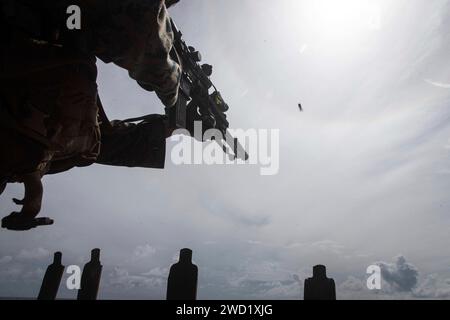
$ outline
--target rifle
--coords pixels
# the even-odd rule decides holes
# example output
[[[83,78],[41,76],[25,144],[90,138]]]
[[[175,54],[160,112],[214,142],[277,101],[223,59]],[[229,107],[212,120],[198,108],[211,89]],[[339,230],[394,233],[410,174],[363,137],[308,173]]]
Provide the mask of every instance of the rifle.
[[[228,105],[223,99],[220,93],[210,79],[213,69],[212,65],[206,64],[200,65],[202,58],[200,53],[193,47],[186,44],[182,37],[182,33],[177,27],[172,18],[171,24],[174,35],[174,49],[183,69],[181,77],[179,95],[178,100],[175,106],[175,115],[173,120],[177,128],[187,128],[187,114],[188,110],[198,112],[197,116],[208,129],[218,129],[222,134],[222,141],[215,140],[222,148],[225,153],[229,155],[234,159],[238,158],[245,161],[248,159],[248,155],[238,140],[231,135],[228,129],[229,125],[226,114],[229,109]],[[234,153],[229,153],[230,149]]]

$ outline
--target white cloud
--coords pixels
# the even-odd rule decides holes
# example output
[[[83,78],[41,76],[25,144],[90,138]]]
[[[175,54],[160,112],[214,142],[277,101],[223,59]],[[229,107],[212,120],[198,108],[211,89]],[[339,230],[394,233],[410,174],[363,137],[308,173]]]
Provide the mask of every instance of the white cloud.
[[[323,251],[328,251],[334,254],[341,254],[343,250],[345,247],[342,245],[334,241],[328,240],[321,240],[323,241],[319,241],[312,243],[312,247],[316,248]]]
[[[450,89],[450,83],[445,83],[433,81],[429,79],[425,79],[426,82],[434,86],[446,89]]]
[[[165,279],[161,277],[147,274],[143,274],[139,275],[130,274],[128,270],[121,268],[116,267],[109,275],[108,280],[108,286],[119,287],[128,290],[141,287],[148,288],[162,287],[165,283]]]
[[[144,244],[146,245],[141,245],[136,247],[133,253],[133,257],[137,259],[142,259],[151,257],[155,254],[157,250],[152,246],[148,244]]]
[[[229,284],[230,284],[229,290],[237,292],[238,295],[246,298],[247,299],[292,299],[299,300],[303,294],[303,284],[294,277],[281,280],[262,280],[250,279],[246,277],[230,280]]]
[[[147,272],[141,274],[144,276],[150,276],[154,277],[167,278],[169,274],[169,268],[164,268],[156,267]]]
[[[367,287],[365,287],[365,282],[353,276],[349,276],[343,283],[341,283],[338,289],[339,290],[347,291],[358,292],[363,290]]]

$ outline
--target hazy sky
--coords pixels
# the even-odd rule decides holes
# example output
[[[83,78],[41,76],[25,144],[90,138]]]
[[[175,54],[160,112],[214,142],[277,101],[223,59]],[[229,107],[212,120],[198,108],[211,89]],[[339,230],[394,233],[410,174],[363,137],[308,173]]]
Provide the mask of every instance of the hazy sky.
[[[213,79],[231,108],[229,117],[233,128],[280,129],[280,173],[275,176],[260,176],[258,166],[173,166],[168,153],[165,170],[112,168],[96,165],[45,178],[45,195],[42,215],[55,218],[55,225],[21,233],[0,230],[0,296],[37,296],[44,271],[54,251],[62,250],[64,265],[85,264],[93,247],[101,247],[104,268],[100,293],[101,298],[164,299],[169,266],[176,260],[179,248],[188,247],[194,249],[194,260],[199,268],[199,299],[231,298],[296,299],[303,297],[303,279],[311,275],[313,264],[325,264],[336,282],[338,298],[450,298],[450,197],[450,124],[450,1],[446,0],[244,0],[182,0],[171,12],[187,41],[201,50],[205,61],[214,65]],[[150,113],[162,113],[163,108],[153,94],[143,91],[119,67],[99,63],[99,90],[110,117],[118,119]],[[383,291],[375,293],[366,289],[366,267],[378,262],[383,270]],[[21,185],[10,185],[2,196],[0,206],[3,217],[16,209],[10,199],[23,194]],[[61,286],[60,296],[70,298],[77,295]],[[300,113],[296,104],[301,102],[305,111]]]

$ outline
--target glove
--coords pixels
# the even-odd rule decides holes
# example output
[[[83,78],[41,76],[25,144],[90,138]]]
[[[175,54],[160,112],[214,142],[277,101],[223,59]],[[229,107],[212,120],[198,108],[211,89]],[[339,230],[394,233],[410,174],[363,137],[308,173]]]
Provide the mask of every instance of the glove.
[[[179,2],[181,0],[166,0],[165,3],[167,8],[169,8]]]
[[[203,135],[207,130],[215,128],[216,122],[212,115],[204,115],[200,114],[196,105],[195,106],[192,102],[187,105],[186,112],[186,128],[182,128],[189,132],[190,136],[194,138],[199,141],[203,141]],[[166,109],[166,114],[168,118],[168,122],[169,132],[173,133],[177,129],[181,129],[176,126],[176,105]],[[202,130],[201,137],[196,136],[195,132],[195,122],[202,122]]]

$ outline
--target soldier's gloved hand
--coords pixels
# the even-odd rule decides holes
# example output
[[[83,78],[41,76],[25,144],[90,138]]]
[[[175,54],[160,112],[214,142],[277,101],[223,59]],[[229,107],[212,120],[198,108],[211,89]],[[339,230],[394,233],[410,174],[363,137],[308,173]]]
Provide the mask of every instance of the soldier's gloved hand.
[[[190,136],[194,138],[199,141],[203,141],[203,135],[207,130],[215,128],[216,122],[212,116],[208,115],[201,115],[198,110],[196,106],[192,104],[188,104],[186,112],[186,128],[182,128],[189,132]],[[174,130],[181,129],[176,126],[176,107],[166,108],[166,114],[168,118],[168,128],[167,132],[171,132],[169,136],[172,135]],[[196,123],[201,123],[201,132],[196,132]]]
[[[167,92],[163,92],[155,89],[152,85],[137,81],[138,85],[142,88],[146,90],[146,91],[155,92],[158,97],[167,109],[173,107],[176,103],[178,99],[179,80],[178,82],[174,82],[174,86],[172,90],[170,90]]]
[[[166,108],[174,108],[174,106],[176,103],[178,98],[178,94],[164,95],[161,94],[157,92],[157,95],[160,100]]]
[[[199,141],[204,141],[203,138],[204,134],[207,130],[215,128],[216,122],[212,115],[204,115],[200,114],[197,108],[192,106],[188,105],[187,112],[187,119],[186,123],[187,129],[190,133],[192,137]],[[200,132],[199,123],[201,123],[201,130]]]

